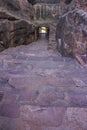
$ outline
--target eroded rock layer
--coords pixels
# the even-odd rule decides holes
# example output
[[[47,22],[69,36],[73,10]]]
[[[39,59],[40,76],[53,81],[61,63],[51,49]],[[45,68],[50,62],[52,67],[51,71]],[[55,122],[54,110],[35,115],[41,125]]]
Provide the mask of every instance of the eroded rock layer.
[[[62,54],[62,55],[66,56],[69,55],[73,55],[78,59],[81,64],[83,64],[83,59],[85,63],[86,61],[87,63],[87,54],[86,56],[87,52],[87,5],[86,7],[87,3],[85,0],[83,1],[81,1],[75,0],[71,2],[70,5],[66,5],[65,9],[61,12],[64,13],[60,16],[57,28],[57,37],[58,45],[58,49]]]
[[[34,37],[33,38],[34,34],[33,36],[34,31],[34,27],[31,23],[30,21],[33,19],[34,13],[33,6],[26,0],[25,1],[21,0],[15,0],[17,1],[13,0],[9,1],[10,0],[1,0],[0,3],[0,51],[1,51],[7,48],[12,46],[16,46],[22,44],[27,44],[33,41]]]

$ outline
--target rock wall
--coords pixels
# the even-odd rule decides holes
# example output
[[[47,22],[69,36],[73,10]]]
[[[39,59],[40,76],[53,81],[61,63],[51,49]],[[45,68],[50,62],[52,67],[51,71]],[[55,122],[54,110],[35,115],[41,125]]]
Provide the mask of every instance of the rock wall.
[[[35,13],[35,20],[42,20],[46,21],[44,20],[48,21],[49,19],[49,21],[52,20],[50,21],[55,20],[58,19],[56,17],[59,13],[59,4],[50,4],[42,3],[38,3],[34,5]]]
[[[1,51],[9,47],[15,46],[23,44],[27,44],[31,42],[33,42],[31,41],[35,39],[34,38],[32,34],[34,34],[34,26],[30,21],[33,19],[34,15],[34,10],[32,5],[26,0],[1,0],[0,3],[0,51]]]
[[[29,20],[33,18],[34,13],[33,6],[26,0],[10,0],[12,1],[8,0],[0,0],[0,12],[4,13],[2,12],[4,12],[10,15],[15,17],[16,19],[20,19],[21,18],[22,19]]]
[[[58,49],[63,56],[67,56],[72,55],[78,59],[81,64],[83,64],[83,60],[85,62],[87,62],[87,8],[86,4],[87,6],[87,1],[81,1],[76,0],[72,1],[71,5],[66,5],[67,8],[66,9],[64,8],[66,12],[62,14],[59,18],[58,24],[57,26],[57,30],[56,37],[58,45]]]
[[[75,6],[79,8],[80,9],[82,9],[87,12],[87,0],[74,0]]]

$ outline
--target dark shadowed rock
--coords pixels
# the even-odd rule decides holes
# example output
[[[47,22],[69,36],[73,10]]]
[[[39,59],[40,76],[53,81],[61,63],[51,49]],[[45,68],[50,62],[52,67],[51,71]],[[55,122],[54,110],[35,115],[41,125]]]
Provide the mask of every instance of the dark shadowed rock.
[[[0,91],[0,100],[1,102],[4,94],[4,92]]]
[[[15,0],[17,1],[13,0],[12,1],[6,0],[1,1],[3,0],[1,0],[0,3],[0,51],[2,51],[7,48],[9,47],[25,44],[27,44],[33,41],[34,39],[34,35],[33,37],[34,32],[34,28],[30,22],[31,19],[33,19],[34,13],[33,6],[26,0],[25,1]]]
[[[34,11],[32,5],[26,0],[10,0],[12,1],[6,0],[1,0],[0,3],[0,12],[7,12],[5,13],[15,16],[13,17],[18,17],[20,20],[20,18],[23,19],[27,20],[25,19],[29,20],[32,18],[30,17],[34,17],[33,16]]]
[[[55,4],[60,2],[60,0],[36,0],[36,3],[46,3],[51,4]]]

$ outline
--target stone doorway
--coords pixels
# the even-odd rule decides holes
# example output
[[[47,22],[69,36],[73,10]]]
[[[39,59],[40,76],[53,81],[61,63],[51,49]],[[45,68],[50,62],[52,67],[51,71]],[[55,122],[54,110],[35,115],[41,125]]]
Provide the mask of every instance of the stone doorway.
[[[44,25],[40,25],[36,28],[37,40],[44,39],[49,40],[49,38],[50,28],[48,26]]]
[[[48,41],[49,37],[49,27],[43,26],[39,27],[39,31],[38,29],[39,33],[39,39],[47,39]]]

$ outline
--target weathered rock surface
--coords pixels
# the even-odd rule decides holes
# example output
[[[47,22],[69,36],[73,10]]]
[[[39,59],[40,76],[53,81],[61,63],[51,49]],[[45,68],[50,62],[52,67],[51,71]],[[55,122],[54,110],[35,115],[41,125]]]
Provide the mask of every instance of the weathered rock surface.
[[[75,1],[75,6],[76,6],[81,9],[82,9],[87,12],[87,1],[86,0],[80,1],[82,0],[75,0],[74,3]]]
[[[48,46],[48,42],[44,40],[41,39],[41,40],[33,43],[29,45],[23,45],[7,49],[0,53],[0,130],[56,130],[86,130],[87,128],[87,68],[84,68],[79,65],[74,59],[61,57],[59,53],[58,52],[54,52],[51,50],[47,50]]]
[[[34,40],[34,27],[30,21],[32,18],[33,20],[34,12],[33,7],[27,0],[23,1],[24,0],[19,1],[21,0],[15,0],[17,1],[13,0],[9,1],[10,0],[5,1],[7,0],[1,0],[0,3],[0,51],[1,51],[9,47],[25,44],[28,44]]]
[[[70,5],[66,6],[65,13],[59,18],[59,22],[57,28],[57,35],[58,49],[62,54],[63,55],[65,56],[74,55],[79,62],[83,65],[84,64],[83,61],[86,63],[87,63],[87,55],[86,57],[87,53],[87,5],[86,7],[87,3],[85,0],[83,1],[79,1],[77,0],[73,2]]]
[[[10,14],[8,15],[13,15],[15,17],[21,19],[19,18],[27,20],[31,20],[31,18],[32,18],[34,14],[32,13],[34,13],[33,6],[26,0],[22,1],[24,0],[10,0],[12,1],[6,0],[1,0],[0,5],[0,10],[1,14],[6,13],[7,15]],[[4,16],[2,14],[2,20]]]
[[[54,127],[59,126],[63,123],[62,122],[64,117],[65,111],[65,109],[60,107],[61,108],[56,108],[52,107],[48,108],[41,108],[37,107],[27,106],[26,105],[22,107],[21,108],[20,112],[21,110],[21,118],[22,118],[26,121],[31,125],[32,123],[32,125],[47,126],[56,126]]]
[[[77,63],[75,59],[62,57],[58,52],[51,50],[47,50],[48,46],[48,41],[42,39],[27,46],[23,45],[18,47],[14,47],[5,50],[0,53],[0,130],[87,130],[87,68],[82,67]],[[28,38],[31,34],[32,27],[27,20],[21,19],[21,15],[19,19],[19,16],[13,17],[14,16],[6,13],[5,19],[1,21],[1,29],[3,30],[7,29],[8,31],[4,31],[1,42],[3,44],[3,39],[5,44],[7,41],[9,41],[11,47],[12,46],[17,44],[23,44],[28,43]],[[8,8],[2,0],[2,7]],[[71,31],[67,29],[69,28],[64,28],[64,32]],[[70,32],[70,40],[72,41],[73,36]],[[16,6],[15,8],[19,9],[19,5],[11,5]],[[9,44],[6,44],[6,48],[8,48]],[[24,7],[25,3],[20,7]],[[18,1],[22,3],[23,1]],[[10,32],[8,34],[9,30],[10,28]],[[20,38],[21,35],[23,39]],[[78,10],[75,10],[78,12],[79,14]],[[64,27],[66,27],[64,23]],[[59,29],[61,29],[61,25],[60,27]],[[28,31],[26,34],[26,30]],[[65,36],[65,32],[64,34],[63,36]],[[10,39],[9,39],[9,35],[10,35]],[[66,37],[64,37],[67,41]]]

